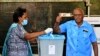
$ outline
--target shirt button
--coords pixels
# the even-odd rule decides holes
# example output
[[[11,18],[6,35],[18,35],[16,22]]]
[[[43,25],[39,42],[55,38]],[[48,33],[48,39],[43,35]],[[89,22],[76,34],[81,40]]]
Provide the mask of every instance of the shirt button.
[[[76,54],[78,53],[77,51]]]
[[[78,48],[78,45],[77,46]]]

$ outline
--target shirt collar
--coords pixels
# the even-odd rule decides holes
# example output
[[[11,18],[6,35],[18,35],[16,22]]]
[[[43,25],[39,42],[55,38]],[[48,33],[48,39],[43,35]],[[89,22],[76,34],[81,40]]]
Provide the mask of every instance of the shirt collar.
[[[82,25],[80,26],[82,27],[86,26],[86,21],[83,21]],[[74,19],[73,24],[73,25],[77,26],[77,24]]]

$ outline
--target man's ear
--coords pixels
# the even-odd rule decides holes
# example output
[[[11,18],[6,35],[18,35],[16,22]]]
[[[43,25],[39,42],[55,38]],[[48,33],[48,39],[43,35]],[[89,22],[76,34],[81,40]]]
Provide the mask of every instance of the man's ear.
[[[71,18],[74,18],[74,16],[73,14]]]

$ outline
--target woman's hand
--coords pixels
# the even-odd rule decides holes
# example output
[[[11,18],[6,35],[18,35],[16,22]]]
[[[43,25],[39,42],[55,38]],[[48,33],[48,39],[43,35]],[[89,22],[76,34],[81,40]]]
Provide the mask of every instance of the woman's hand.
[[[52,28],[47,28],[47,29],[43,31],[47,34],[54,31],[53,30]]]

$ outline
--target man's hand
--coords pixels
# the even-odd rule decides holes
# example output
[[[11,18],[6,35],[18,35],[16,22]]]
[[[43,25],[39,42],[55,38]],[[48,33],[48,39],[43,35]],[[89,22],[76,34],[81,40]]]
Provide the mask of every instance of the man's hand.
[[[59,14],[56,18],[56,22],[59,22],[59,24],[62,19],[62,17],[67,17],[71,16],[71,13],[59,13]]]
[[[56,18],[56,22],[59,22],[60,23],[62,17],[61,16],[57,16]]]
[[[43,31],[47,34],[54,31],[53,30],[52,28],[47,28],[47,29]]]

